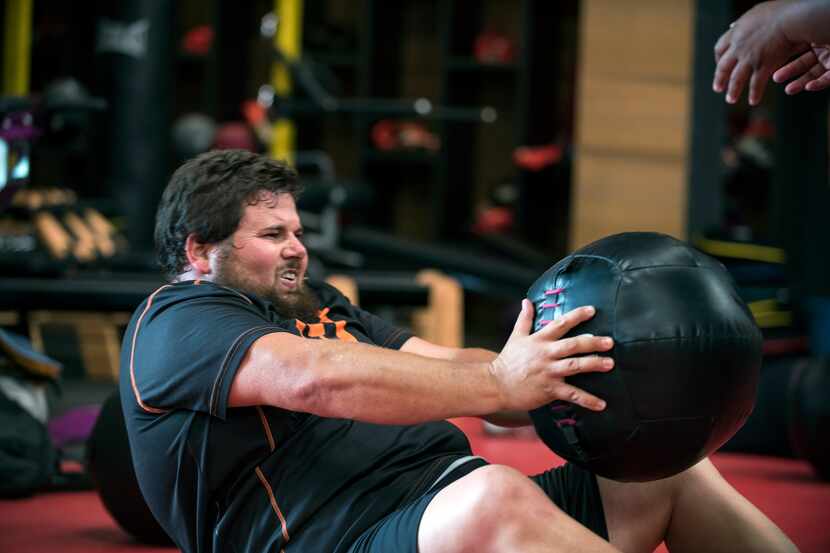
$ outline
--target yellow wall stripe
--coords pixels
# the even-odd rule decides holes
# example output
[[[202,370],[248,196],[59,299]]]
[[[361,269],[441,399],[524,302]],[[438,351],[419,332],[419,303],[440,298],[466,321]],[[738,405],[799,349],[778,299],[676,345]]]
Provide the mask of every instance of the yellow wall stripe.
[[[784,263],[786,260],[786,255],[783,249],[769,246],[765,246],[754,244],[748,244],[706,239],[695,240],[695,245],[703,251],[711,255],[718,256],[774,263]]]
[[[29,92],[31,53],[30,55],[31,43],[32,17],[33,0],[7,0],[4,16],[4,43],[3,66],[3,95],[10,96],[27,96]]]
[[[274,46],[290,61],[294,61],[300,58],[302,39],[302,22],[303,0],[275,0],[275,12],[278,23],[276,32],[274,36]],[[296,148],[296,134],[293,122],[286,118],[280,118],[275,122],[271,146],[271,156],[276,159],[283,159],[293,164],[293,155]],[[275,92],[278,97],[287,98],[291,96],[293,85],[289,69],[285,63],[275,61],[272,65],[271,81]]]

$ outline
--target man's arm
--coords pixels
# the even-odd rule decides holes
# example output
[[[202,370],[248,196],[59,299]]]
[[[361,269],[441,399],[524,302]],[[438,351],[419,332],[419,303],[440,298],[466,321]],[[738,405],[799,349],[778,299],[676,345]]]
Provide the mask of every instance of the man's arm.
[[[594,410],[605,408],[601,400],[566,383],[564,377],[581,372],[611,370],[601,356],[571,357],[578,354],[610,349],[612,342],[589,336],[560,339],[572,328],[593,316],[593,309],[581,308],[573,311],[534,334],[530,334],[533,316],[529,302],[525,301],[514,331],[501,353],[493,359],[463,361],[443,359],[356,343],[301,338],[287,333],[273,333],[258,339],[250,348],[237,371],[230,389],[229,406],[270,405],[296,411],[313,413],[321,416],[390,424],[410,424],[461,416],[482,416],[502,410],[525,411],[556,399],[564,399]]]
[[[480,348],[454,348],[437,345],[417,337],[411,337],[400,349],[404,351],[432,358],[463,362],[491,362],[497,358],[498,354],[492,351]],[[527,426],[532,423],[527,411],[502,411],[488,414],[480,417],[493,424],[505,427],[516,427]]]
[[[776,0],[757,4],[734,22],[715,44],[716,69],[712,88],[718,93],[726,91],[727,102],[735,104],[749,81],[749,103],[756,106],[763,96],[769,78],[776,72],[775,79],[779,83],[793,77],[795,68],[789,65],[789,69],[783,73],[777,72],[793,55],[809,53],[812,45],[825,45],[830,43],[830,0]],[[814,52],[814,56],[801,60],[797,67],[812,71],[812,80],[816,80],[823,72],[819,52]],[[806,90],[818,90],[823,88],[823,80],[809,86]],[[787,93],[795,93],[802,89],[796,85],[788,88]]]
[[[830,0],[799,0],[789,2],[781,12],[781,26],[784,33],[790,40],[813,43],[826,44],[830,43]]]

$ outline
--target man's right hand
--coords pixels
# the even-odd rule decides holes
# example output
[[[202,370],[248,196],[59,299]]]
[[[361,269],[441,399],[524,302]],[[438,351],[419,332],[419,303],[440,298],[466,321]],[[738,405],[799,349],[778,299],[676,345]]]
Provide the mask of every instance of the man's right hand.
[[[490,363],[491,372],[498,383],[503,397],[505,410],[530,410],[555,400],[567,401],[598,412],[605,408],[605,401],[565,382],[566,377],[585,372],[607,372],[613,368],[613,358],[594,355],[575,357],[576,355],[607,351],[613,347],[613,340],[608,337],[598,337],[587,334],[568,338],[563,338],[570,330],[594,316],[594,307],[580,307],[551,322],[536,333],[530,334],[533,323],[533,308],[529,300],[523,300],[522,309],[510,337],[498,357]]]

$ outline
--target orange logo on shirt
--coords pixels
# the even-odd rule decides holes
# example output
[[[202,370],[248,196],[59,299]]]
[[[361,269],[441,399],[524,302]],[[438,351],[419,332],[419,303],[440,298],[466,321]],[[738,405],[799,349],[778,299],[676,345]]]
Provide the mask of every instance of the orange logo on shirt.
[[[308,338],[331,339],[335,339],[353,342],[357,342],[356,338],[346,330],[346,320],[334,321],[327,317],[330,308],[324,308],[317,314],[321,322],[315,323],[306,323],[299,320],[295,321],[296,327],[301,335]]]

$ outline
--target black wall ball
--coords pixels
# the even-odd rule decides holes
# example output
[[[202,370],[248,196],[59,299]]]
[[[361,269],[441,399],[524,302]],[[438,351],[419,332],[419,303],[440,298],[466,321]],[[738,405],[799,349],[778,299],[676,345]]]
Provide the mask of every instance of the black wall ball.
[[[606,400],[607,408],[599,413],[557,400],[529,413],[539,436],[557,455],[605,477],[621,481],[646,481],[672,476],[690,467],[722,445],[740,428],[753,409],[759,377],[762,337],[745,303],[739,298],[729,274],[720,263],[679,240],[658,233],[623,233],[604,238],[571,254],[546,271],[529,289],[528,298],[535,306],[534,331],[578,306],[595,305],[596,316],[572,330],[570,336],[588,333],[613,337],[615,345],[610,354],[615,360],[615,368],[607,373],[586,373],[567,378],[568,382]]]
[[[129,443],[119,395],[116,390],[104,403],[87,444],[87,469],[105,508],[122,528],[141,542],[160,545],[172,545],[172,541],[153,516],[140,490],[133,466]]]

